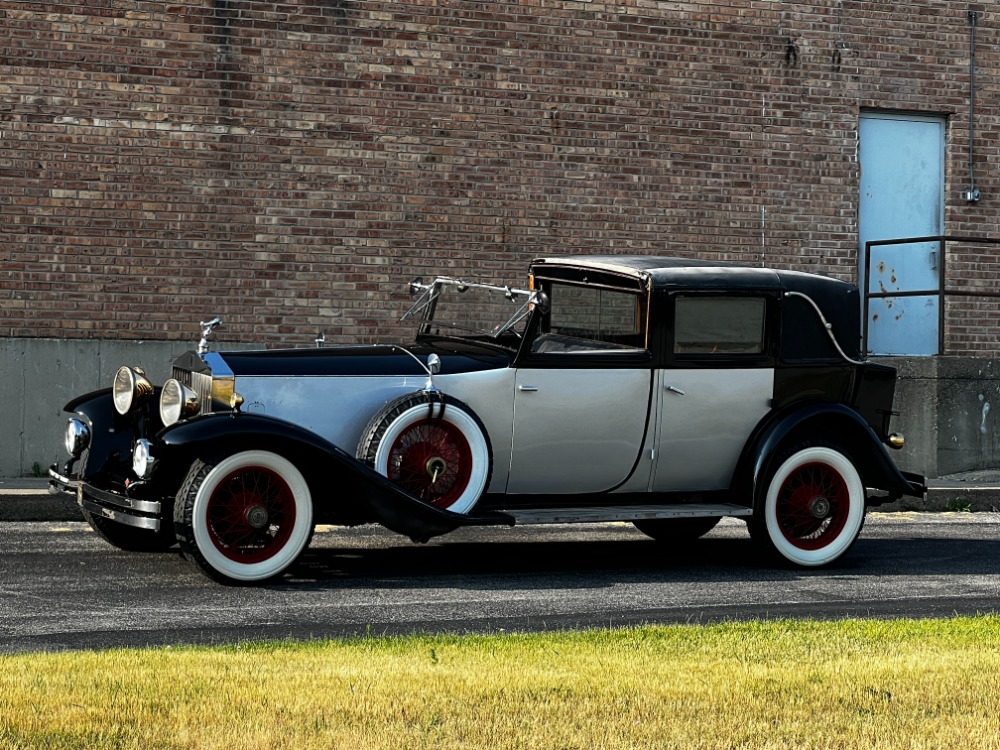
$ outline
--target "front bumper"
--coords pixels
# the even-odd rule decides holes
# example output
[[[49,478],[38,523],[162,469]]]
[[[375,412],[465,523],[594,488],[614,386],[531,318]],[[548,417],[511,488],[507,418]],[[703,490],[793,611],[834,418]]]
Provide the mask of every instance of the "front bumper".
[[[132,527],[158,531],[161,526],[162,503],[158,501],[142,500],[94,486],[90,484],[59,472],[55,465],[49,468],[49,491],[54,494],[67,493],[74,495],[81,509],[93,515]]]

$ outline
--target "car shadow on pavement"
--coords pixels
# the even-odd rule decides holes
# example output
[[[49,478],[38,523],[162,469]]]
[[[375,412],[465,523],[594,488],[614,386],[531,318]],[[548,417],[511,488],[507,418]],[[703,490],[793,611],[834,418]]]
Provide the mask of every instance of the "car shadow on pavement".
[[[796,568],[763,554],[749,539],[708,537],[680,546],[668,546],[643,538],[609,541],[555,541],[441,542],[430,545],[415,545],[401,539],[399,545],[370,548],[315,547],[308,550],[282,585],[305,586],[354,585],[372,588],[481,587],[493,579],[517,578],[517,585],[532,588],[590,588],[630,581],[663,580],[712,582],[797,580],[809,577],[890,577],[904,575],[987,575],[1000,573],[1000,540],[940,539],[859,539],[847,554],[826,568]]]

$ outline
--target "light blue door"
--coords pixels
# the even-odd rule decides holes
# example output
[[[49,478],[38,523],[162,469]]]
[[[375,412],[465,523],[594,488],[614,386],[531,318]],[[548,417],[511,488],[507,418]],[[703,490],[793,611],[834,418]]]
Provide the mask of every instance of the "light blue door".
[[[866,241],[943,235],[945,118],[885,113],[863,113],[859,125],[859,140],[861,173],[859,221],[861,284],[865,266],[865,245]],[[938,354],[938,296],[929,294],[909,297],[893,297],[871,300],[868,312],[868,349],[871,354],[927,355]],[[939,289],[939,243],[873,246],[868,287],[870,292],[895,292]]]

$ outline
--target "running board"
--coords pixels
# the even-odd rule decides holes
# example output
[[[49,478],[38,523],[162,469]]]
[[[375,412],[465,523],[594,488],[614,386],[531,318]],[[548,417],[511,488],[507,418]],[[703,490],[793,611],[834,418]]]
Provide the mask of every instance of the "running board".
[[[734,504],[675,504],[671,505],[645,505],[548,509],[505,509],[501,511],[514,518],[516,525],[600,522],[723,516],[746,517],[752,516],[754,510],[745,506]]]

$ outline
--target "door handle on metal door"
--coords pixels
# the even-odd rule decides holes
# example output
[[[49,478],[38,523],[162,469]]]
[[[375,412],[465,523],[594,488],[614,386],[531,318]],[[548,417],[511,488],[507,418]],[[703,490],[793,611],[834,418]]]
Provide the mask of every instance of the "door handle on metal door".
[[[519,385],[518,390],[522,392],[536,392],[540,389],[538,387],[529,385]]]
[[[666,386],[666,390],[670,391],[679,395],[685,395],[685,391],[677,387],[672,385]]]

